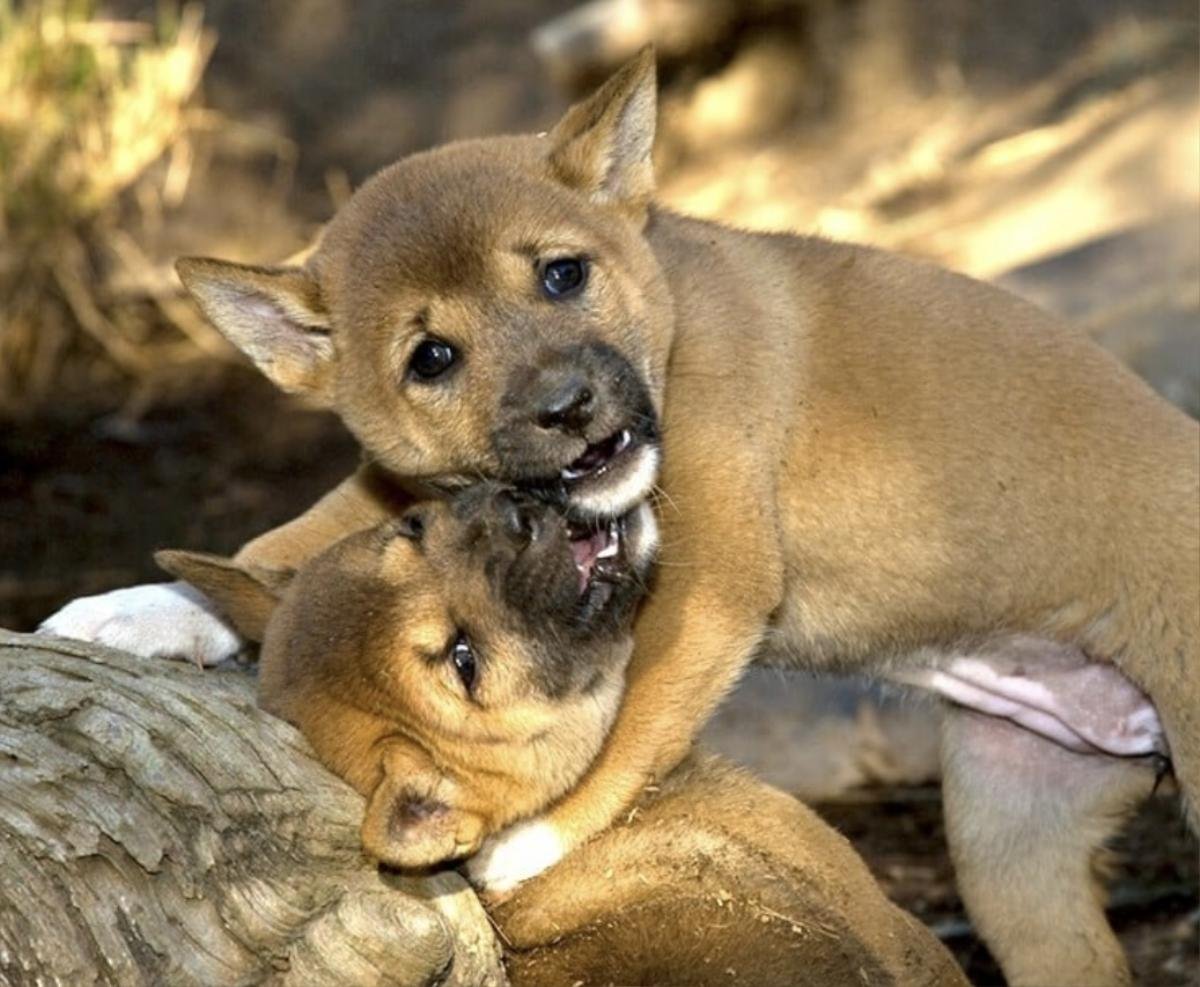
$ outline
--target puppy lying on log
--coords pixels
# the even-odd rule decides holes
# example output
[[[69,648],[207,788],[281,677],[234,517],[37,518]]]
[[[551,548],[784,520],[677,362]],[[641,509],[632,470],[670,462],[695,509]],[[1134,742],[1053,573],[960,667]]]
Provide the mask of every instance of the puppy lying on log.
[[[494,485],[479,485],[450,500],[418,504],[395,520],[350,535],[293,574],[185,551],[159,553],[160,565],[208,594],[244,635],[262,639],[260,703],[300,727],[321,759],[367,797],[362,845],[383,863],[412,870],[488,849],[486,837],[552,803],[582,775],[599,749],[621,701],[634,609],[643,594],[656,541],[653,516],[645,506],[598,530],[575,528],[551,507]],[[958,985],[966,982],[945,949],[914,919],[888,902],[848,843],[797,802],[712,757],[694,754],[616,825],[508,897],[490,902],[514,985],[571,984]]]

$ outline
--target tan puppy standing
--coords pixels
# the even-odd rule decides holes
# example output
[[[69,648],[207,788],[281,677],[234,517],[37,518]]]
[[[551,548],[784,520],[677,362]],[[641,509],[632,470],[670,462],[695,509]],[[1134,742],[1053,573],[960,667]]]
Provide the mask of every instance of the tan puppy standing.
[[[515,818],[544,808],[585,771],[603,741],[617,708],[632,642],[632,611],[642,596],[655,540],[653,517],[644,505],[609,532],[570,528],[552,508],[484,484],[445,502],[423,502],[396,519],[350,535],[292,572],[189,552],[159,552],[160,565],[204,591],[243,634],[260,639],[260,703],[301,728],[321,759],[368,798],[361,835],[367,852],[403,868],[458,855]],[[674,984],[758,987],[964,986],[966,982],[947,952],[920,923],[888,902],[850,845],[799,803],[710,757],[692,756],[625,821],[493,909],[513,987],[561,987],[565,984]]]
[[[1192,812],[1200,795],[1200,436],[1195,425],[1080,334],[1005,292],[895,255],[811,238],[752,234],[677,216],[653,206],[654,69],[644,53],[543,137],[485,138],[411,156],[369,181],[336,217],[304,269],[255,269],[213,261],[183,261],[179,272],[212,320],[282,387],[315,395],[337,409],[375,463],[294,523],[249,544],[240,557],[265,564],[309,555],[390,506],[377,487],[419,480],[448,485],[482,474],[559,492],[577,515],[615,517],[662,487],[663,572],[638,622],[627,697],[608,741],[588,776],[550,812],[489,843],[475,861],[475,879],[496,891],[513,887],[605,828],[687,752],[697,729],[754,657],[819,671],[868,673],[937,690],[951,698],[944,757],[948,828],[962,889],[973,917],[1013,984],[1122,984],[1130,977],[1091,876],[1096,850],[1154,782],[1153,762],[1168,752]],[[191,615],[212,657],[231,646],[219,623],[171,588],[143,588],[73,603],[48,628],[150,651],[181,651],[179,636],[159,633],[145,615],[155,605],[178,627]]]

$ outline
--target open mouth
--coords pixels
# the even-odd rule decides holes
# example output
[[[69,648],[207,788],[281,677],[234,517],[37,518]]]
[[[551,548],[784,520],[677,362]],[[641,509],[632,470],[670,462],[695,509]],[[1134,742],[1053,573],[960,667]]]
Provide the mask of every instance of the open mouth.
[[[569,545],[578,577],[580,598],[587,595],[595,583],[610,583],[620,578],[627,568],[623,555],[623,520],[611,519],[597,527],[581,523],[571,523],[568,530]]]
[[[608,472],[634,449],[635,443],[633,433],[627,428],[618,431],[599,442],[589,445],[583,454],[566,466],[560,473],[561,479],[569,485],[575,484],[587,479],[600,476]]]
[[[645,594],[653,574],[653,561],[658,542],[657,525],[650,505],[640,501],[633,509],[615,517],[596,519],[573,518],[554,508],[542,508],[530,539],[513,553],[515,539],[509,539],[504,554],[495,560],[495,577],[504,584],[498,588],[508,602],[528,618],[540,615],[572,634],[592,635],[621,629]]]

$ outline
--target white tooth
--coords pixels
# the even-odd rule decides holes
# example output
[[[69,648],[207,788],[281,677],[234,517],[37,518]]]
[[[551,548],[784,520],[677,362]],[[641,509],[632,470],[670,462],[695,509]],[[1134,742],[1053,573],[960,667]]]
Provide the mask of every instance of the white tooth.
[[[610,558],[617,555],[620,547],[617,524],[616,520],[610,520],[607,525],[606,532],[606,546],[597,554],[597,558]]]
[[[631,443],[632,439],[631,434],[628,429],[622,429],[617,446],[616,452],[621,452]]]

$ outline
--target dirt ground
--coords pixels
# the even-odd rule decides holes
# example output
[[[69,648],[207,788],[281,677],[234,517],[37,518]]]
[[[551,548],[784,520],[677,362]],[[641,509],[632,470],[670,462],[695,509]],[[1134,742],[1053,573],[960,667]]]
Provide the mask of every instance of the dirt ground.
[[[988,5],[938,0],[937,31],[892,31],[904,1],[823,6],[884,15],[865,25],[836,24],[829,46],[784,60],[760,24],[744,24],[715,51],[675,59],[665,68],[663,194],[678,208],[755,227],[812,230],[906,250],[1003,283],[1080,321],[1179,405],[1200,412],[1200,238],[1197,234],[1197,109],[1194,56],[1194,15],[1177,2],[1013,3],[1002,16]],[[303,0],[280,19],[281,4],[211,0],[207,14],[221,35],[206,91],[217,109],[290,147],[290,186],[260,153],[215,152],[182,209],[155,244],[165,266],[176,252],[202,252],[270,262],[301,246],[344,188],[392,157],[440,139],[548,124],[567,99],[539,70],[526,42],[527,31],[567,6],[546,1],[444,5],[432,0],[397,6],[373,0],[352,17],[342,0]],[[69,598],[162,577],[149,556],[163,546],[225,552],[301,511],[354,467],[357,449],[336,420],[284,398],[247,368],[216,362],[144,404],[107,391],[58,401],[19,423],[0,422],[0,626],[27,631]],[[854,842],[890,896],[936,930],[978,984],[1002,983],[987,951],[973,935],[954,890],[936,785],[856,788],[817,809]],[[1110,912],[1142,985],[1195,985],[1200,969],[1200,904],[1197,843],[1183,828],[1176,799],[1163,794],[1147,804],[1119,845]],[[786,90],[804,95],[782,103],[762,94]],[[1125,10],[1148,10],[1163,21],[1138,21]],[[134,13],[146,5],[130,0],[113,6]],[[883,45],[895,34],[908,46]],[[756,114],[727,112],[751,104]]]
[[[67,599],[133,583],[165,579],[150,557],[157,548],[178,547],[230,553],[248,538],[295,516],[354,468],[357,455],[353,442],[331,415],[299,409],[249,369],[220,370],[182,402],[160,405],[136,422],[119,416],[81,417],[66,410],[0,433],[0,536],[0,626],[27,631]]]
[[[973,984],[1001,985],[1005,982],[986,947],[974,935],[954,886],[953,870],[946,850],[939,789],[934,786],[865,789],[838,801],[816,804],[817,811],[854,844],[890,897],[924,921],[951,950]],[[1183,825],[1176,797],[1163,795],[1148,801],[1116,846],[1109,917],[1131,961],[1136,983],[1142,987],[1183,987],[1197,983],[1197,959],[1200,949],[1196,926],[1200,913],[1196,840]]]

